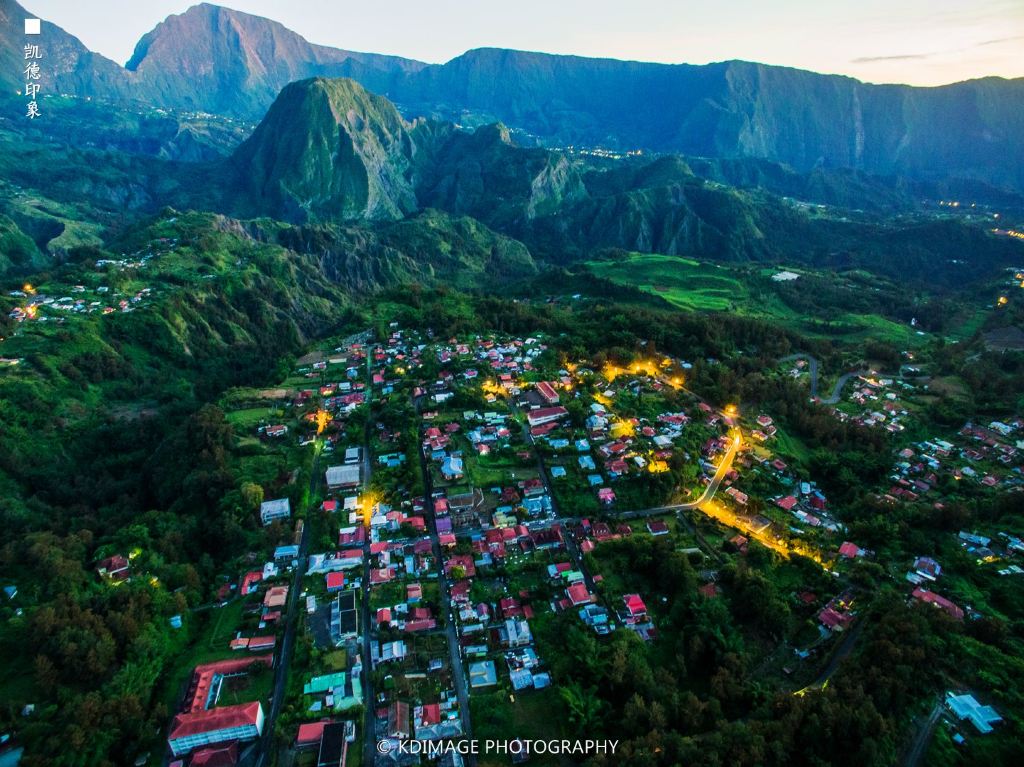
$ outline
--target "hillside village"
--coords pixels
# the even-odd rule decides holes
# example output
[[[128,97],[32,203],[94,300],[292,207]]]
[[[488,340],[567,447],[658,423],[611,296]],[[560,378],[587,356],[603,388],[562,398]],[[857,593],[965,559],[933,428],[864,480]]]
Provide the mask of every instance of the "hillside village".
[[[564,614],[602,642],[618,632],[634,632],[642,643],[656,643],[668,605],[622,566],[616,544],[669,545],[692,561],[704,600],[730,596],[718,577],[725,564],[767,549],[786,560],[805,560],[820,575],[791,580],[790,611],[806,617],[804,626],[764,659],[800,695],[830,653],[844,652],[860,621],[859,563],[876,561],[880,555],[850,539],[814,478],[798,475],[774,448],[780,437],[772,415],[706,402],[686,387],[687,361],[665,357],[620,367],[556,357],[541,335],[436,339],[392,324],[380,341],[369,331],[303,357],[284,385],[244,396],[229,417],[249,439],[291,461],[313,454],[308,493],[295,493],[294,477],[274,498],[259,492],[256,513],[273,546],[250,555],[251,566],[220,587],[215,646],[190,670],[186,695],[178,704],[166,738],[174,766],[227,763],[283,727],[296,764],[419,764],[396,746],[408,739],[448,741],[498,732],[495,715],[542,718],[560,693],[545,639]],[[983,483],[992,471],[1017,483],[1019,418],[980,427],[965,425],[953,443],[938,438],[901,448],[885,503],[899,503],[927,496],[941,507],[944,476]],[[940,561],[924,556],[891,565],[893,582],[903,581],[906,599],[931,604],[959,622],[982,616],[972,606],[957,604]],[[949,544],[974,566],[1007,577],[1020,574],[1024,543],[1011,535],[961,531]],[[99,576],[114,583],[137,576],[129,556],[117,551],[98,566]],[[999,714],[992,708],[981,727],[960,730],[969,738],[998,726]],[[973,709],[957,697],[948,716],[972,721]],[[852,397],[875,396],[876,388],[866,382]],[[374,743],[391,742],[387,755],[375,751]]]

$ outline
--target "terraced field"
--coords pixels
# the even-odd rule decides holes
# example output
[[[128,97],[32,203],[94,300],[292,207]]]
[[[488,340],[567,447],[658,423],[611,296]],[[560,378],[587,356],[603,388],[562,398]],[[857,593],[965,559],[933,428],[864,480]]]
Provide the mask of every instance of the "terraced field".
[[[660,297],[684,311],[723,311],[758,318],[770,319],[808,336],[838,338],[855,341],[871,338],[884,339],[903,346],[917,346],[925,340],[911,328],[876,314],[859,314],[848,312],[828,313],[815,317],[796,312],[779,297],[768,277],[780,269],[762,269],[750,271],[668,255],[633,253],[623,259],[589,261],[586,265],[595,275],[624,286],[630,286]]]

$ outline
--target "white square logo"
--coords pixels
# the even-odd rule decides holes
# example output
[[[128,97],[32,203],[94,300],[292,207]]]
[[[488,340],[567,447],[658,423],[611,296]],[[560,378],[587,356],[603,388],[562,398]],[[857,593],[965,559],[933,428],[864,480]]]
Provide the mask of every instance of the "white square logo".
[[[25,35],[41,35],[41,20],[37,18],[25,18]]]

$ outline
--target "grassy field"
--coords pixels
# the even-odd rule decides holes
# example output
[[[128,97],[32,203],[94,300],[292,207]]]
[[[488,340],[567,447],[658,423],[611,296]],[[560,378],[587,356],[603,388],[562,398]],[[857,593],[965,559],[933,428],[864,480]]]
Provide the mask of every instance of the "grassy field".
[[[747,303],[750,299],[745,286],[726,269],[711,265],[705,265],[693,260],[674,256],[635,253],[622,260],[590,262],[589,266],[595,274],[611,281],[631,285],[660,296],[674,305],[687,310],[729,311]]]
[[[847,339],[854,342],[866,338],[880,339],[907,346],[918,346],[924,339],[907,326],[874,314],[835,313],[819,318],[804,316],[786,305],[770,286],[765,286],[761,279],[777,270],[761,270],[761,274],[745,273],[738,269],[676,256],[634,253],[622,259],[591,261],[586,264],[595,275],[622,285],[634,287],[656,296],[685,311],[721,311],[783,323],[792,330],[811,336]]]

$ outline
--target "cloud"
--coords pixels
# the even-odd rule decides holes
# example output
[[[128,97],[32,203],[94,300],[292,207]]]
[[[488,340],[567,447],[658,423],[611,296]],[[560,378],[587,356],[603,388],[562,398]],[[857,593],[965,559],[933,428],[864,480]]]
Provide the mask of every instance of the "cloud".
[[[859,64],[891,61],[914,60],[919,60],[926,59],[934,55],[933,53],[926,53],[922,54],[901,54],[881,56],[863,57],[853,58],[850,63]]]

